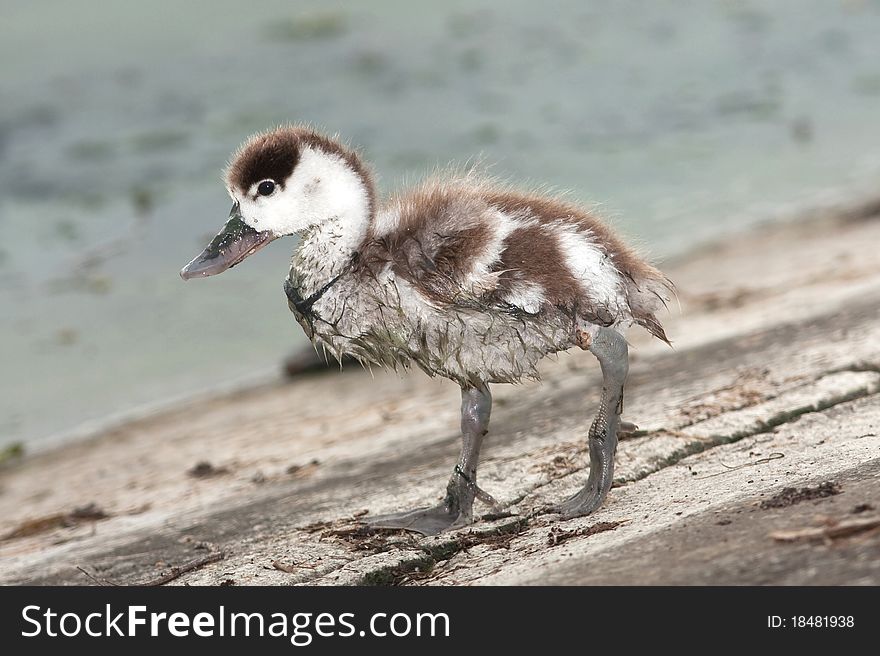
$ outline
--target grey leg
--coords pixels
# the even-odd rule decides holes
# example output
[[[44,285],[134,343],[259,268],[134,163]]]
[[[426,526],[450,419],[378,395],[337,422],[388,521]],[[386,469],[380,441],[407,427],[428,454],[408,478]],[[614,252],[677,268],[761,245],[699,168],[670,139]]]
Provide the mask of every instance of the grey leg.
[[[461,420],[462,445],[460,458],[448,483],[444,501],[437,506],[417,509],[412,511],[380,516],[367,521],[371,527],[382,528],[407,529],[427,535],[437,534],[447,529],[467,525],[473,521],[473,502],[476,497],[491,504],[495,502],[477,486],[476,479],[478,460],[483,439],[488,430],[492,401],[488,386],[484,383],[474,387],[462,387]]]
[[[624,337],[614,330],[607,328],[599,328],[589,347],[600,362],[603,378],[603,390],[598,412],[589,430],[590,471],[587,483],[582,490],[553,509],[568,518],[589,514],[601,505],[612,485],[615,453],[617,446],[624,387],[628,371],[628,349]]]

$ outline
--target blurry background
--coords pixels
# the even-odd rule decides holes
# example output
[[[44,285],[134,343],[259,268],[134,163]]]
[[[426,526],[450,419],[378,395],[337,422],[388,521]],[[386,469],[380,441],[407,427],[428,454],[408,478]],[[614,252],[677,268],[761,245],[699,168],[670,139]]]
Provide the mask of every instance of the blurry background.
[[[224,276],[184,284],[176,273],[224,223],[230,205],[219,177],[227,157],[247,134],[286,121],[312,121],[360,146],[375,166],[385,193],[439,165],[482,155],[495,173],[519,182],[548,182],[602,208],[619,229],[659,258],[816,202],[876,192],[880,178],[880,2],[815,0],[764,2],[499,2],[229,2],[0,0],[0,444],[40,448],[120,413],[275,371],[284,355],[305,340],[280,291],[293,241],[280,241]]]

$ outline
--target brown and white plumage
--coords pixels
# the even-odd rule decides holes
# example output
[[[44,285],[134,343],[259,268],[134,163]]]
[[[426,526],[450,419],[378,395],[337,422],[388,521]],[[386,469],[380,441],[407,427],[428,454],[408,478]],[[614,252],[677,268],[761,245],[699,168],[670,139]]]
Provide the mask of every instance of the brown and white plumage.
[[[235,203],[225,230],[181,274],[186,278],[211,275],[229,268],[277,237],[297,233],[301,238],[284,285],[291,309],[313,342],[341,359],[346,355],[379,365],[404,366],[414,362],[428,373],[453,379],[463,387],[463,406],[486,410],[485,419],[473,431],[488,425],[489,384],[536,377],[540,358],[576,346],[592,350],[601,361],[610,391],[599,417],[616,436],[616,406],[605,406],[620,397],[626,370],[624,330],[635,323],[668,342],[656,315],[673,289],[669,280],[627,246],[594,214],[552,195],[520,192],[473,175],[437,177],[380,204],[368,169],[357,154],[339,142],[302,127],[284,127],[253,137],[237,152],[227,172],[227,188]],[[610,463],[593,495],[571,501],[568,511],[588,512],[605,497],[614,460]],[[448,525],[442,512],[420,520],[424,532]],[[470,498],[460,509],[468,516],[474,491],[459,480],[455,497]],[[461,460],[476,473],[475,452],[468,441]]]
[[[659,338],[668,341],[654,313],[663,306],[672,284],[655,268],[636,255],[595,216],[573,204],[552,196],[522,193],[470,175],[462,178],[429,180],[416,189],[394,199],[382,209],[361,249],[383,255],[392,262],[394,271],[414,284],[422,294],[439,303],[454,306],[462,296],[484,308],[533,315],[562,311],[568,315],[602,325],[641,324]]]
[[[670,284],[656,269],[639,258],[594,217],[575,206],[554,198],[523,194],[471,178],[428,181],[415,190],[395,197],[379,209],[355,248],[359,262],[314,305],[312,317],[299,317],[313,337],[338,357],[347,354],[369,362],[397,365],[413,361],[430,374],[438,374],[460,381],[512,382],[537,376],[535,366],[543,356],[573,347],[578,329],[587,324],[623,329],[634,322],[644,326],[661,339],[667,339],[654,313],[661,307]],[[305,235],[300,255],[295,256],[289,282],[304,297],[318,290],[319,278],[309,284],[310,271],[333,235],[319,229]]]

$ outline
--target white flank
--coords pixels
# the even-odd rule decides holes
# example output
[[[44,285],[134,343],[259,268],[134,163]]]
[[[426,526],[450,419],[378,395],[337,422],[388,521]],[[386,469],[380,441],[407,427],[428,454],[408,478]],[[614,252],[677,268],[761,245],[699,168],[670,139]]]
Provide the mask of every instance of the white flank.
[[[498,273],[491,273],[492,267],[499,261],[506,246],[505,243],[510,234],[523,224],[515,217],[497,210],[485,217],[492,228],[492,236],[472,262],[472,269],[464,286],[474,290],[493,290],[497,284]]]
[[[621,287],[622,279],[610,258],[592,239],[590,233],[581,231],[575,226],[560,222],[555,222],[549,226],[557,238],[567,265],[573,275],[582,285],[587,295],[594,303],[607,308],[626,307],[626,299]]]
[[[504,301],[512,305],[520,308],[526,312],[532,314],[538,313],[546,299],[543,287],[537,283],[525,281],[521,281],[514,286],[508,294],[504,297]]]

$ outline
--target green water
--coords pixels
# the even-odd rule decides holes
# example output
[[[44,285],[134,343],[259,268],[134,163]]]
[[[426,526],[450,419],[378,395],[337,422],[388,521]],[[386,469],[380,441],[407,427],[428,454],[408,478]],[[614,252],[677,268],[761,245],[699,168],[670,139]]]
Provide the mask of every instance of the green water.
[[[304,337],[288,312],[281,288],[292,243],[281,240],[224,276],[183,284],[176,273],[218,228],[229,210],[219,174],[231,150],[250,132],[284,121],[310,121],[345,135],[373,160],[385,192],[437,166],[481,155],[495,173],[522,182],[545,182],[601,206],[619,228],[660,257],[829,195],[869,193],[880,179],[880,2],[522,2],[169,2],[54,1],[6,2],[0,2],[0,443],[22,441],[37,447],[84,424],[151,403],[210,388],[274,367]]]

